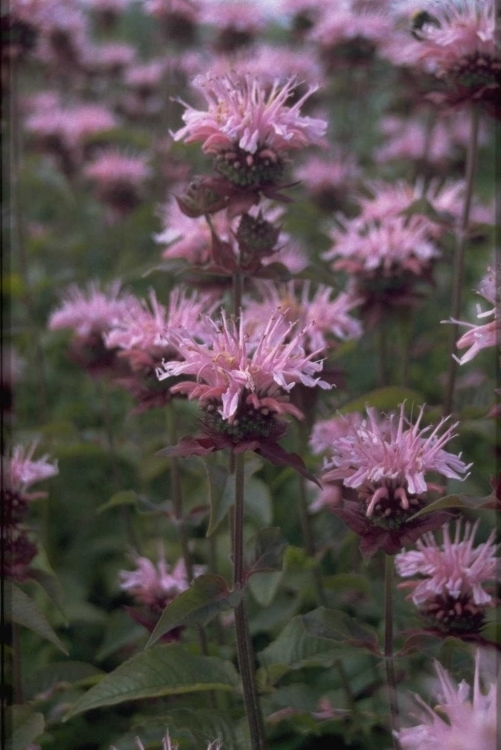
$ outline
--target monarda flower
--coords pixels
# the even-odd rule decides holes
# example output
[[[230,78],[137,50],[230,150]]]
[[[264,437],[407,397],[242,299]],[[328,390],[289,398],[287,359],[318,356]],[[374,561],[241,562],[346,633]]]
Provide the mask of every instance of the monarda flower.
[[[183,362],[165,362],[156,372],[160,380],[174,376],[189,375],[197,379],[180,382],[170,388],[172,392],[185,393],[189,399],[197,399],[202,412],[201,423],[203,435],[197,438],[183,438],[177,446],[166,451],[179,455],[204,454],[227,447],[238,453],[247,450],[253,450],[277,465],[288,463],[312,478],[298,455],[286,453],[277,442],[285,433],[287,424],[281,417],[288,414],[301,419],[303,414],[290,400],[289,393],[298,382],[309,387],[331,388],[329,384],[315,376],[322,368],[322,362],[315,359],[318,352],[306,354],[300,344],[302,332],[294,331],[294,324],[288,324],[282,314],[276,313],[260,331],[254,327],[250,334],[242,316],[238,324],[232,320],[228,321],[223,310],[220,324],[211,321],[213,333],[202,341],[197,339],[188,331],[183,329],[166,334],[166,339],[178,349],[184,358]]]
[[[404,750],[468,750],[497,750],[497,723],[498,709],[496,680],[486,685],[486,692],[481,689],[480,654],[478,650],[475,659],[475,670],[473,684],[473,689],[463,680],[458,686],[449,673],[436,661],[435,668],[438,678],[438,688],[435,694],[434,709],[430,708],[419,696],[415,697],[421,711],[416,716],[422,723],[410,728],[401,729],[396,734],[400,747]]]
[[[145,184],[151,174],[151,168],[147,165],[145,156],[124,155],[115,149],[108,149],[100,153],[84,170],[85,176],[95,185],[96,197],[112,210],[112,217],[123,218],[139,205],[143,196]]]
[[[132,571],[119,571],[120,588],[132,597],[136,606],[128,609],[129,614],[138,622],[152,632],[165,607],[181,593],[189,588],[189,583],[185,563],[181,558],[171,571],[162,550],[160,550],[158,563],[154,564],[149,558],[136,555],[134,561],[137,567]],[[165,635],[164,640],[168,641],[177,640],[182,628],[177,628]],[[204,566],[195,566],[193,571],[194,577],[201,575],[205,570]]]
[[[44,455],[37,459],[33,458],[39,441],[34,440],[29,446],[16,445],[10,457],[1,456],[2,472],[2,484],[0,496],[0,510],[3,554],[2,559],[2,573],[21,582],[30,576],[29,565],[38,552],[36,539],[31,528],[25,523],[31,501],[46,497],[46,492],[27,492],[32,485],[50,478],[58,474],[57,462],[49,460],[49,455]]]
[[[231,53],[243,46],[251,44],[255,37],[264,29],[266,21],[259,6],[251,5],[244,1],[229,0],[217,0],[204,5],[202,12],[202,22],[214,27],[217,31],[214,46],[215,51],[219,53]]]
[[[466,465],[460,457],[445,451],[443,446],[455,436],[456,423],[441,431],[447,419],[442,419],[436,427],[419,428],[425,407],[420,409],[416,423],[411,426],[404,414],[404,404],[401,404],[399,415],[391,414],[382,422],[372,407],[367,409],[367,419],[350,433],[340,437],[333,445],[331,455],[324,465],[323,481],[342,480],[344,486],[358,491],[358,501],[346,501],[335,512],[361,537],[361,549],[367,555],[382,547],[389,554],[396,554],[404,544],[412,543],[423,533],[438,527],[448,520],[448,515],[441,513],[430,513],[413,520],[409,520],[415,513],[426,505],[429,491],[443,489],[426,481],[426,473],[437,472],[446,477],[462,480],[471,465]]]
[[[484,587],[485,583],[495,579],[497,564],[494,530],[485,543],[474,546],[474,539],[479,523],[465,525],[464,534],[459,520],[453,539],[449,524],[443,527],[443,541],[441,546],[431,533],[423,535],[417,542],[415,550],[403,551],[396,556],[395,561],[397,572],[403,578],[414,578],[402,583],[398,587],[410,590],[409,597],[417,607],[426,629],[445,635],[468,635],[478,633],[485,623],[485,611],[488,606],[494,606],[493,598]]]
[[[329,212],[343,210],[349,207],[349,195],[353,192],[354,186],[360,172],[353,157],[338,153],[324,159],[318,156],[314,156],[295,170],[295,177],[302,182],[314,202],[322,209]]]
[[[99,374],[115,366],[115,352],[106,349],[103,336],[112,328],[114,321],[126,314],[131,300],[131,296],[121,292],[120,282],[114,282],[102,289],[94,281],[85,291],[74,285],[69,288],[61,305],[51,313],[48,324],[49,330],[71,329],[74,333],[71,349],[72,358],[81,366],[88,370],[90,374]]]
[[[217,306],[212,297],[208,295],[188,295],[179,287],[170,292],[168,307],[160,304],[154,291],[150,292],[148,301],[131,297],[127,308],[115,321],[111,329],[105,336],[106,347],[119,352],[117,356],[129,365],[130,374],[125,377],[120,377],[116,382],[130,391],[138,403],[134,413],[164,405],[170,401],[172,396],[170,388],[164,383],[159,382],[155,373],[162,360],[179,359],[180,353],[165,340],[165,331],[182,327],[195,333],[202,333],[206,327],[202,313],[209,314]]]
[[[460,359],[455,357],[459,364],[462,365],[472,360],[483,349],[499,345],[499,335],[501,331],[501,317],[499,307],[499,294],[497,289],[496,274],[494,268],[489,268],[478,289],[478,293],[491,304],[493,308],[483,311],[477,304],[477,315],[478,319],[492,318],[489,322],[478,325],[452,320],[459,325],[465,326],[470,329],[457,341],[457,348],[467,350]]]
[[[305,94],[290,107],[288,102],[297,84],[292,78],[284,86],[275,81],[274,86],[264,88],[258,79],[249,75],[239,76],[235,74],[218,78],[198,76],[194,81],[194,85],[207,101],[208,107],[206,111],[197,110],[183,102],[186,109],[183,115],[185,126],[173,134],[174,139],[188,143],[201,141],[204,152],[215,156],[215,164],[217,171],[236,187],[253,190],[276,187],[283,180],[286,158],[289,153],[310,145],[323,145],[327,125],[325,121],[300,115],[300,110],[305,100],[316,90],[317,86],[310,86]]]
[[[145,12],[157,19],[162,24],[162,28],[167,39],[174,41],[180,44],[188,44],[194,41],[196,32],[197,25],[200,20],[201,9],[197,0],[143,0]]]
[[[413,35],[415,39],[406,50],[408,62],[412,62],[436,76],[443,86],[435,96],[436,100],[451,103],[469,101],[482,103],[490,113],[497,117],[501,116],[499,101],[501,74],[501,54],[495,16],[495,5],[493,0],[441,0],[426,5],[418,16],[419,22],[414,24]]]

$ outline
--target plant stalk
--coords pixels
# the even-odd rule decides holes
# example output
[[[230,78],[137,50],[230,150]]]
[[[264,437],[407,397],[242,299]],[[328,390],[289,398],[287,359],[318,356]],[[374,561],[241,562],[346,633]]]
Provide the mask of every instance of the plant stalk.
[[[235,625],[239,668],[242,682],[245,708],[249,727],[252,750],[265,750],[265,737],[263,721],[254,679],[254,658],[248,626],[245,604],[243,599],[235,610]],[[243,529],[244,517],[244,452],[235,456],[235,507],[233,517],[233,563],[234,569],[233,582],[235,590],[242,590],[244,585]]]
[[[384,600],[385,623],[384,640],[384,651],[386,674],[387,691],[390,710],[390,722],[395,750],[398,750],[398,743],[393,733],[398,730],[398,716],[399,712],[397,698],[395,670],[393,654],[393,606],[394,578],[394,557],[385,553],[385,577]]]
[[[466,244],[472,199],[474,178],[476,169],[478,146],[478,137],[480,110],[478,106],[473,105],[471,111],[470,135],[467,153],[465,176],[465,191],[462,215],[459,227],[456,234],[456,249],[454,259],[451,318],[455,321],[459,318],[461,311],[463,281],[464,277],[464,267]],[[455,351],[458,334],[458,325],[454,321],[451,326],[448,373],[443,415],[447,416],[451,414],[453,409],[456,379],[458,363],[453,357]]]

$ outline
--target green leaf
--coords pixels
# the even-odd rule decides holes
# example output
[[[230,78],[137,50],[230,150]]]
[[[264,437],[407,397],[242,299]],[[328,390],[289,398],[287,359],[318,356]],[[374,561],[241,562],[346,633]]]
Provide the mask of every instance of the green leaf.
[[[122,664],[93,687],[73,706],[66,718],[96,708],[118,704],[128,701],[197,692],[214,689],[232,691],[238,686],[239,679],[233,664],[218,658],[194,655],[177,643],[154,647],[136,655]]]
[[[393,386],[379,388],[353,400],[339,409],[339,414],[346,414],[357,411],[363,412],[366,406],[372,407],[386,411],[397,408],[402,402],[407,401],[411,407],[412,404],[422,403],[423,398],[418,392],[405,388]]]
[[[273,507],[271,493],[267,484],[259,478],[251,477],[245,484],[245,496],[244,500],[247,513],[258,521],[258,523],[267,526],[271,524],[273,516]]]
[[[207,536],[211,536],[225,517],[235,501],[234,477],[224,468],[207,460],[203,461],[206,470],[209,488],[210,509],[210,518]],[[255,480],[250,481],[252,476],[262,467],[263,463],[257,456],[246,455],[244,472],[245,492],[245,502],[250,504],[249,510],[261,520],[263,516],[271,521],[271,511],[267,511],[264,507],[266,501],[262,488],[252,484]]]
[[[276,595],[284,576],[284,570],[279,572],[263,573],[258,573],[252,576],[248,581],[246,585],[258,604],[262,607],[268,608],[273,601]]]
[[[290,620],[277,639],[258,654],[258,658],[263,667],[267,670],[272,669],[275,674],[277,666],[283,667],[276,673],[280,675],[291,669],[300,669],[304,667],[321,666],[329,666],[338,659],[340,655],[346,653],[346,649],[338,644],[332,644],[326,639],[313,636],[307,632],[301,616],[296,616]]]
[[[43,638],[51,642],[59,648],[66,656],[68,653],[44,615],[38,607],[34,600],[27,595],[18,587],[10,582],[5,581],[4,586],[5,616],[13,622],[24,626],[37,633]]]
[[[202,709],[192,710],[183,708],[170,711],[164,725],[172,726],[177,730],[187,730],[196,748],[206,748],[208,743],[218,739],[225,750],[248,750],[249,745],[248,732],[244,722],[238,722],[232,717],[226,713],[221,713],[212,709]]]
[[[96,509],[98,514],[115,507],[125,505],[137,505],[139,499],[137,493],[132,490],[124,490],[116,493],[105,503],[101,505]]]
[[[198,624],[205,625],[220,612],[237,607],[243,595],[238,591],[230,591],[224,578],[213,574],[205,574],[196,578],[189,589],[178,595],[164,610],[145,648],[151,647],[160,637],[174,628],[184,625],[193,625]]]
[[[308,634],[318,638],[325,639],[339,646],[344,650],[347,647],[363,648],[375,654],[381,653],[376,632],[369,626],[361,623],[358,619],[351,617],[341,610],[332,610],[321,607],[302,616],[302,621]]]
[[[325,576],[323,579],[324,586],[329,589],[342,592],[347,591],[357,595],[361,595],[370,596],[372,591],[371,584],[367,577],[356,573],[341,573],[331,576]]]
[[[207,536],[211,536],[217,529],[219,525],[228,513],[229,509],[234,503],[234,489],[233,482],[229,481],[229,475],[227,470],[209,461],[203,461],[206,470],[209,490],[210,514],[209,524],[207,532]]]
[[[26,705],[12,705],[9,711],[9,715],[6,717],[10,725],[7,729],[8,738],[6,743],[5,750],[25,750],[36,739],[44,732],[45,723],[43,714],[34,712],[30,706]]]
[[[464,494],[452,494],[441,498],[429,504],[410,517],[409,521],[431,512],[453,508],[471,509],[476,510],[482,508],[494,509],[499,510],[501,507],[501,503],[494,494],[483,497],[477,497]]]
[[[44,591],[51,601],[61,613],[66,620],[63,606],[63,601],[64,593],[61,585],[53,572],[32,567],[29,572],[30,579],[36,581]]]
[[[249,577],[256,573],[282,571],[284,553],[288,543],[279,527],[270,527],[262,529],[248,542],[245,557],[245,566],[246,576]]]

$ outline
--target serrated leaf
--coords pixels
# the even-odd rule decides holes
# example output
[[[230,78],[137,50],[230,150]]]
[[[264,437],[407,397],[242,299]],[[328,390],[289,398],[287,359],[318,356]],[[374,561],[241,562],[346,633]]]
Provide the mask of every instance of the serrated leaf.
[[[34,600],[18,587],[10,582],[5,581],[4,586],[4,591],[5,613],[6,618],[35,632],[45,639],[51,642],[67,656],[68,653],[44,615],[38,607]]]
[[[29,705],[12,705],[7,718],[9,722],[8,731],[8,736],[4,750],[26,750],[31,744],[36,739],[44,732],[45,723],[43,714],[35,712]]]
[[[62,587],[55,574],[48,571],[32,567],[29,571],[29,578],[37,582],[48,596],[51,601],[57,608],[62,615],[66,619],[63,607],[63,599],[64,595]]]
[[[172,726],[177,730],[187,730],[190,734],[196,748],[206,748],[208,743],[218,739],[221,743],[221,747],[225,750],[248,750],[249,745],[248,732],[245,722],[237,722],[230,715],[213,710],[202,709],[193,710],[183,708],[170,710],[165,725]]]
[[[258,659],[265,669],[276,673],[277,669],[280,676],[290,669],[298,669],[308,666],[328,666],[338,659],[341,653],[345,654],[348,650],[338,644],[333,644],[326,639],[313,636],[307,632],[301,616],[296,616],[288,623],[277,639],[258,654]]]
[[[229,590],[225,579],[218,575],[210,574],[205,574],[196,578],[189,589],[178,595],[164,610],[145,648],[151,647],[162,635],[179,626],[200,624],[205,625],[220,612],[234,608],[240,603],[242,596],[241,592]]]
[[[288,543],[279,527],[270,527],[262,529],[253,537],[248,542],[245,555],[245,566],[246,576],[249,577],[257,573],[264,572],[282,571],[284,553]]]
[[[133,506],[137,505],[139,498],[136,492],[132,490],[124,490],[116,493],[105,503],[101,505],[97,508],[97,513],[101,513],[107,510],[120,506],[126,505]]]
[[[82,697],[73,707],[65,718],[67,719],[75,715],[92,709],[141,699],[198,692],[208,690],[221,690],[232,691],[237,687],[239,680],[236,670],[232,664],[219,658],[194,655],[179,644],[169,644],[154,647],[134,656],[105,677]]]
[[[363,412],[366,406],[372,407],[386,411],[397,408],[400,404],[406,401],[411,405],[423,402],[423,397],[417,392],[410,389],[394,386],[390,386],[371,391],[353,400],[339,409],[339,414],[347,414],[353,412]]]
[[[420,510],[408,519],[410,521],[429,513],[439,510],[443,510],[453,508],[472,509],[476,510],[481,508],[494,509],[499,510],[501,507],[501,501],[493,494],[481,498],[464,494],[452,494],[441,498],[431,503]]]
[[[326,640],[343,648],[350,647],[362,648],[374,654],[380,654],[378,639],[376,632],[369,626],[361,623],[358,619],[351,617],[341,610],[332,610],[321,607],[301,617],[307,632],[311,635]]]

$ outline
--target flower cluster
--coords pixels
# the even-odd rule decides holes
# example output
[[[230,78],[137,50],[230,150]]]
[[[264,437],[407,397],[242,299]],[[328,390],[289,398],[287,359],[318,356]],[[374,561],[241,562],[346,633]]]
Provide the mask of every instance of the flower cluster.
[[[424,619],[427,628],[449,634],[466,634],[478,632],[484,624],[486,606],[493,606],[492,596],[482,587],[486,582],[495,578],[497,565],[494,530],[486,542],[475,547],[474,540],[479,521],[472,525],[466,522],[464,534],[459,520],[453,539],[448,525],[443,527],[443,541],[440,546],[432,534],[426,534],[417,541],[415,550],[400,552],[395,559],[396,567],[400,577],[415,579],[399,584],[401,588],[411,589],[410,597]]]
[[[242,77],[228,75],[222,78],[196,77],[194,87],[203,95],[208,105],[207,111],[197,110],[186,104],[183,116],[184,126],[174,134],[175,140],[183,140],[187,143],[202,141],[203,152],[216,155],[216,170],[232,183],[240,187],[254,189],[280,182],[283,176],[285,156],[291,151],[315,144],[322,144],[326,128],[326,121],[300,115],[300,109],[306,99],[317,89],[311,85],[305,94],[291,106],[286,105],[297,84],[293,78],[282,86],[275,82],[270,90],[265,90],[256,78],[247,75]]]
[[[133,609],[129,606],[128,611],[133,619],[152,632],[159,617],[167,605],[181,593],[190,587],[184,560],[180,559],[171,571],[165,559],[164,552],[160,551],[158,561],[156,565],[148,558],[136,555],[134,559],[137,566],[134,571],[119,571],[120,587],[132,597],[136,605]],[[164,641],[177,640],[181,629],[177,628],[163,635]],[[193,572],[194,577],[201,575],[205,570],[204,566],[195,566]]]
[[[359,500],[365,507],[365,519],[356,503],[347,502],[336,512],[363,537],[367,537],[364,550],[373,550],[373,543],[383,544],[386,551],[392,554],[399,550],[406,539],[413,541],[425,531],[435,528],[446,520],[442,514],[430,514],[409,522],[410,517],[426,504],[428,491],[442,489],[426,481],[426,474],[432,471],[461,481],[472,464],[466,465],[461,458],[444,450],[444,446],[455,436],[456,423],[441,431],[447,419],[442,419],[436,427],[419,427],[425,410],[421,407],[415,425],[409,424],[401,404],[399,415],[391,414],[382,422],[373,408],[367,408],[367,420],[347,434],[338,438],[333,446],[331,455],[326,461],[322,478],[326,482],[341,480],[346,487],[357,490]]]
[[[1,491],[2,543],[3,550],[2,561],[2,574],[9,576],[21,581],[29,577],[29,565],[38,552],[37,546],[32,530],[26,523],[30,501],[46,497],[46,492],[27,492],[32,485],[50,478],[58,474],[57,462],[50,461],[47,454],[35,460],[33,457],[39,442],[35,440],[28,446],[15,445],[11,457],[1,457],[3,481]]]
[[[487,323],[478,325],[452,320],[458,324],[471,328],[457,342],[457,349],[468,349],[461,358],[455,358],[462,365],[472,360],[482,349],[498,345],[501,328],[501,317],[499,307],[499,296],[497,288],[496,272],[494,268],[489,268],[486,275],[479,286],[478,293],[492,305],[491,309],[484,311],[477,304],[477,315],[478,319],[493,318]]]

